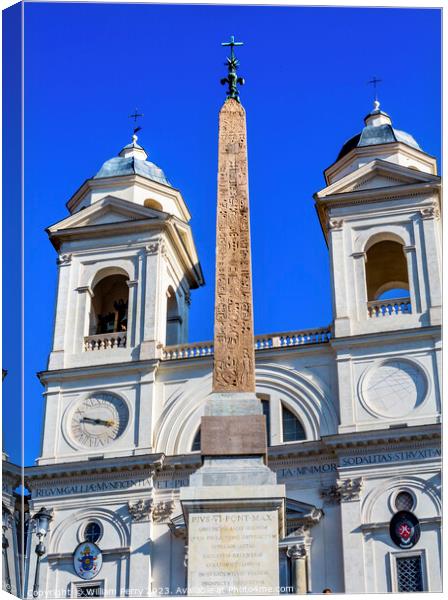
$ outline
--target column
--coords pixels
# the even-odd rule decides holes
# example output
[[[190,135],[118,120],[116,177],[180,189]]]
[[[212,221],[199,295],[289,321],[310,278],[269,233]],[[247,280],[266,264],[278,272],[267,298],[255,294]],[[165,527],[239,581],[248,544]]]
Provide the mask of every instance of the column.
[[[136,343],[136,330],[137,308],[137,304],[138,292],[137,288],[138,282],[137,280],[128,280],[127,284],[129,288],[128,307],[127,332],[127,338],[126,345],[129,349],[135,347]]]
[[[306,558],[307,554],[305,544],[295,544],[292,546],[288,547],[287,554],[291,561],[292,579],[292,583],[295,594],[304,594],[308,593],[307,570]]]
[[[352,254],[354,261],[354,269],[356,288],[356,293],[355,297],[356,305],[356,312],[358,321],[364,321],[367,319],[368,313],[367,305],[368,301],[366,286],[366,276],[365,265],[367,257],[365,252],[357,252]]]
[[[86,328],[86,323],[88,320],[88,308],[92,297],[93,299],[93,293],[89,286],[81,286],[76,289],[79,295],[78,298],[75,326],[75,336],[73,342],[73,353],[79,353],[84,351],[84,337],[89,334]]]
[[[422,312],[421,292],[418,272],[415,246],[406,246],[402,248],[406,257],[408,273],[409,287],[411,306],[411,310],[414,315]]]

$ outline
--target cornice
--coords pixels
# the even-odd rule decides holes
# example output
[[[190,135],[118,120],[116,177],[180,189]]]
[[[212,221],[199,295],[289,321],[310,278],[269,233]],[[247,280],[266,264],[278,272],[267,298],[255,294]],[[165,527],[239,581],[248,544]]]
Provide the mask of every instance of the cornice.
[[[167,220],[168,225],[167,232],[168,236],[171,240],[173,247],[177,250],[177,254],[186,272],[194,273],[195,277],[190,277],[190,286],[192,289],[205,285],[205,282],[201,266],[199,262],[190,227],[189,225],[182,224],[183,226],[188,228],[188,235],[194,251],[194,257],[191,256],[179,231],[178,225],[174,216],[172,216]]]
[[[409,442],[422,442],[434,440],[441,440],[441,424],[430,424],[423,425],[375,430],[334,434],[322,437],[322,441],[328,449],[332,449],[337,453],[338,450],[357,449],[361,448],[367,451],[373,446],[389,445],[393,443],[398,444]]]
[[[53,480],[71,478],[82,476],[83,480],[91,477],[95,479],[100,474],[108,475],[112,476],[121,473],[140,471],[148,471],[153,474],[158,471],[163,467],[165,456],[162,452],[154,454],[134,456],[130,457],[116,457],[97,460],[91,460],[25,467],[25,479],[27,482],[40,481],[47,479]]]
[[[118,234],[136,231],[158,229],[162,230],[166,228],[169,220],[169,215],[165,214],[163,218],[146,217],[131,219],[124,221],[117,221],[109,223],[99,223],[90,225],[76,226],[71,227],[54,231],[46,230],[50,240],[56,249],[60,248],[60,241],[65,241],[72,238],[81,239],[92,237],[105,237],[105,234],[117,235]]]
[[[191,454],[173,455],[169,455],[165,457],[163,465],[163,469],[159,473],[159,475],[164,475],[171,471],[175,472],[177,470],[193,468],[199,468],[202,464],[202,458],[200,453],[189,453]]]
[[[23,473],[23,468],[20,466],[5,460],[3,460],[2,463],[2,477],[9,476],[16,478],[14,477],[21,477]]]
[[[352,191],[376,175],[384,176],[400,185],[412,183],[438,181],[442,178],[436,174],[430,173],[424,171],[412,169],[404,165],[399,164],[383,158],[375,157],[368,162],[347,173],[332,183],[328,183],[324,189],[317,192],[317,196],[322,196],[340,193],[338,190],[345,188],[352,184],[356,184]]]
[[[298,457],[315,458],[317,457],[322,458],[329,454],[329,450],[323,443],[323,437],[322,439],[277,445],[268,447],[268,464],[278,460]]]
[[[68,560],[73,561],[73,552],[65,552],[63,553],[48,553],[46,558],[50,562]],[[106,549],[101,549],[102,554],[108,556],[114,555],[129,554],[131,549],[128,545],[123,547]]]
[[[150,190],[159,188],[162,192],[175,198],[182,195],[179,189],[166,184],[149,179],[138,174],[127,174],[123,175],[117,175],[110,177],[99,178],[97,179],[93,177],[86,179],[66,203],[67,209],[72,213],[84,195],[89,189],[102,188],[115,188],[118,182],[121,184],[127,184],[131,185],[136,183]],[[191,218],[191,215],[184,201],[185,207],[183,211]]]
[[[360,529],[364,532],[368,532],[378,530],[389,530],[390,525],[390,521],[386,522],[364,523],[360,523]],[[435,516],[431,517],[427,517],[421,518],[419,520],[420,525],[431,525],[435,523],[441,523],[442,519],[440,516]]]
[[[361,333],[350,336],[331,337],[328,344],[336,350],[349,346],[350,348],[372,344],[384,343],[385,339],[390,338],[396,343],[398,337],[408,340],[425,338],[428,339],[439,339],[441,335],[441,325],[427,326],[396,330],[377,332]]]
[[[150,370],[156,370],[160,363],[160,359],[148,359],[146,360],[136,360],[119,362],[111,364],[109,363],[105,364],[63,368],[64,369],[47,370],[38,372],[37,376],[42,384],[49,383],[53,381],[66,381],[77,380],[81,373],[83,377],[96,377],[115,373],[118,367],[122,374],[139,373]]]
[[[333,434],[329,436],[324,436],[319,440],[294,444],[289,447],[285,444],[268,448],[268,463],[276,466],[287,464],[295,459],[316,458],[322,460],[336,459],[341,451],[360,450],[364,453],[369,453],[373,449],[381,446],[402,445],[411,442],[429,442],[433,440],[441,441],[441,424],[414,426],[397,429],[387,429]]]
[[[404,184],[393,186],[389,186],[345,192],[336,193],[325,196],[321,196],[317,192],[314,197],[319,206],[333,205],[346,206],[363,203],[374,203],[380,201],[407,196],[414,196],[424,194],[441,188],[441,181],[433,181],[431,182],[424,182],[409,184]]]
[[[396,141],[383,144],[374,145],[375,155],[389,155],[391,150],[396,150],[409,157],[413,157],[417,156],[421,160],[433,169],[436,159],[435,157],[421,150],[409,146],[401,142]],[[342,158],[335,161],[323,171],[325,182],[329,185],[329,178],[335,175],[352,162],[355,156],[368,156],[372,154],[372,146],[359,146],[354,148]]]
[[[62,243],[73,239],[77,240],[118,235],[126,233],[133,233],[141,231],[157,231],[165,234],[169,240],[186,273],[190,274],[190,287],[197,288],[205,283],[192,235],[190,225],[167,213],[162,213],[160,218],[150,217],[137,218],[130,220],[98,224],[71,227],[54,231],[46,230],[50,240],[56,250],[60,250]],[[178,230],[182,229],[190,240],[193,256],[188,250]]]
[[[153,454],[119,459],[115,458],[48,465],[25,467],[25,482],[31,489],[48,481],[55,485],[67,484],[80,478],[83,483],[105,481],[129,474],[151,477],[156,476],[158,481],[187,475],[201,466],[203,460],[199,454],[190,454],[166,456],[162,453]],[[354,452],[368,455],[376,448],[384,446],[389,450],[398,449],[410,443],[414,446],[423,448],[432,442],[441,443],[441,424],[429,425],[337,434],[325,436],[318,440],[287,445],[281,445],[268,448],[268,465],[274,468],[291,465],[298,460],[336,461],[341,453]],[[21,470],[14,465],[18,473]]]

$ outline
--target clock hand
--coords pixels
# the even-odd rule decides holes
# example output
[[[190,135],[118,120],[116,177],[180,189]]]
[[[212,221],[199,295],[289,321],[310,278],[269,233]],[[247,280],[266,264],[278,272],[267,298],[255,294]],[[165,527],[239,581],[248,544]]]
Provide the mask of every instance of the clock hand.
[[[97,418],[96,419],[87,417],[83,417],[83,422],[108,426],[109,427],[115,424],[113,420],[105,420]]]

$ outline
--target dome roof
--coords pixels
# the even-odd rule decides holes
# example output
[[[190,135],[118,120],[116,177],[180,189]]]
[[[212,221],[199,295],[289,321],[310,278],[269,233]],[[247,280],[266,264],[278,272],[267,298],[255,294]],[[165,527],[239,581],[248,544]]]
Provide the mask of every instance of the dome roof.
[[[339,160],[353,149],[359,147],[371,146],[397,142],[401,142],[419,150],[423,150],[413,136],[406,132],[393,128],[390,117],[379,109],[379,102],[375,101],[375,108],[365,119],[365,126],[362,131],[351,138],[343,145],[338,155],[337,160]]]
[[[101,168],[93,178],[96,179],[129,175],[135,174],[140,175],[149,179],[172,187],[169,181],[162,170],[154,163],[147,160],[147,155],[144,149],[134,141],[122,149],[119,155],[108,160],[103,164]]]

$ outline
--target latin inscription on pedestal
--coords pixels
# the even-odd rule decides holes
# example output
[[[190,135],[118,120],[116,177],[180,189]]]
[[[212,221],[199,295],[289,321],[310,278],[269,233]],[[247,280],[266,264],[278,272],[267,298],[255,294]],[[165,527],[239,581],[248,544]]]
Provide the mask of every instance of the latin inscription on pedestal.
[[[189,595],[244,595],[277,594],[279,582],[278,539],[278,511],[251,511],[208,513],[189,513],[188,580]]]

